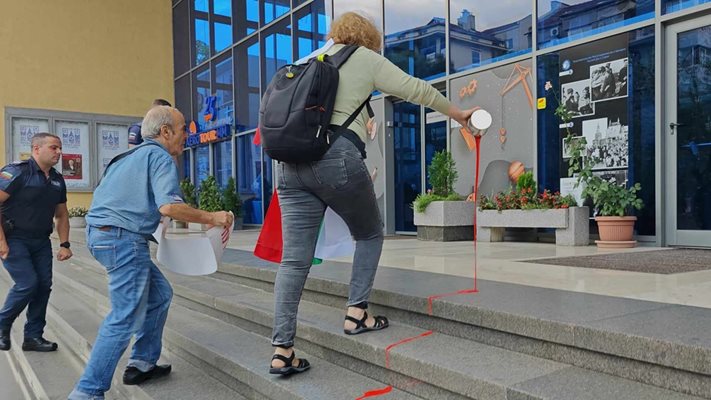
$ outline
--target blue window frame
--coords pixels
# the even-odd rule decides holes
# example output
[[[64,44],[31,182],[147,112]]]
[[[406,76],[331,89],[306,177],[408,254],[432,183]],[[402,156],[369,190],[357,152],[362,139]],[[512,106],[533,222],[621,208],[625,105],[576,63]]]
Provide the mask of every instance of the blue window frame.
[[[295,27],[296,27],[294,34],[295,38],[294,43],[296,51],[296,58],[299,59],[309,54],[314,50],[319,48],[325,44],[328,23],[327,22],[326,12],[324,4],[324,0],[317,0],[294,14]]]
[[[259,74],[260,64],[260,45],[256,36],[242,43],[235,48],[235,83],[236,87],[235,120],[235,124],[237,132],[243,132],[256,128],[258,123],[259,104],[261,99]]]
[[[254,133],[238,136],[236,139],[236,149],[237,183],[238,191],[243,202],[244,223],[249,224],[261,224],[263,221],[263,211],[262,174],[261,147],[253,145]]]
[[[703,4],[711,2],[711,0],[662,0],[663,4],[662,5],[664,14],[670,13],[682,10],[686,8],[692,7]]]
[[[229,179],[232,175],[232,152],[233,146],[231,140],[227,140],[219,142],[213,144],[213,159],[214,173],[218,186],[223,189],[225,188]]]
[[[267,24],[285,14],[289,12],[290,8],[290,0],[259,0],[262,5],[263,15],[263,19],[262,23]]]
[[[292,55],[291,26],[289,19],[285,19],[264,31],[261,36],[262,42],[262,90],[263,92],[273,76],[279,68],[293,61]]]

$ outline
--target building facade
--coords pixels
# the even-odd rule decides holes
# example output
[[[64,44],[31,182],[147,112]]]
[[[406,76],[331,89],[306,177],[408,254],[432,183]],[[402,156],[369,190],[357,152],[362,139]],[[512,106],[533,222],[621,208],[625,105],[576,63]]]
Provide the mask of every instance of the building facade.
[[[383,54],[404,71],[430,82],[459,107],[482,107],[493,115],[493,124],[481,142],[479,191],[485,195],[508,187],[508,166],[519,161],[536,174],[540,188],[576,194],[575,178],[569,176],[563,138],[569,133],[586,139],[588,153],[603,159],[592,171],[610,181],[641,184],[645,207],[636,213],[639,239],[663,245],[711,247],[711,90],[711,1],[701,0],[406,0],[173,0],[174,78],[176,105],[195,122],[182,160],[183,174],[197,184],[212,174],[222,186],[233,176],[244,202],[245,224],[261,224],[273,192],[273,163],[254,142],[260,97],[277,69],[310,53],[325,42],[330,20],[346,11],[356,10],[369,16],[383,32]],[[473,191],[476,157],[452,122],[440,114],[377,92],[372,101],[378,123],[378,133],[367,145],[367,165],[375,174],[376,191],[388,234],[414,232],[412,199],[428,188],[427,167],[436,150],[451,150],[460,176],[455,188],[463,196]],[[553,113],[559,102],[575,114],[571,123],[564,127]]]

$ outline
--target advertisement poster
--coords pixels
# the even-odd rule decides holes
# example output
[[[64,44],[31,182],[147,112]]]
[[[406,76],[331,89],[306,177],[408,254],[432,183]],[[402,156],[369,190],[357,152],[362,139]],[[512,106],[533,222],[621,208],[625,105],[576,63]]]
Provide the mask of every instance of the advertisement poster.
[[[58,135],[62,139],[63,153],[60,164],[56,167],[63,174],[68,189],[74,189],[85,190],[91,188],[91,173],[90,169],[92,157],[90,149],[89,130],[89,124],[85,122],[61,121],[57,121],[55,128]]]
[[[48,120],[39,119],[17,118],[12,118],[12,161],[19,161],[29,159],[31,156],[31,141],[35,134],[49,131],[49,124]]]
[[[62,154],[62,174],[65,180],[82,180],[82,154]]]
[[[101,176],[109,163],[114,157],[128,149],[128,126],[124,125],[104,124],[97,124],[97,132],[99,140],[99,175]]]
[[[621,183],[626,180],[629,159],[628,142],[628,64],[627,36],[623,35],[560,51],[559,91],[561,102],[574,116],[568,127],[576,138],[586,138],[586,155],[600,160],[591,167],[596,175]],[[564,141],[567,134],[566,126],[561,123],[560,132],[562,145],[561,164],[561,171],[565,171],[561,181],[561,188],[571,185],[566,174],[568,168],[569,150]]]
[[[31,141],[35,134],[39,133],[39,125],[20,125],[20,144],[23,146],[31,146]]]

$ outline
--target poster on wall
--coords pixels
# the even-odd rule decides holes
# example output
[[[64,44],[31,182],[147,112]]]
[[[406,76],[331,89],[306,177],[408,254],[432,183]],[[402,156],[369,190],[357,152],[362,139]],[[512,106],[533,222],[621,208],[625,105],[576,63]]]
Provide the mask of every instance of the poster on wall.
[[[37,119],[13,118],[12,156],[12,161],[28,160],[31,156],[31,141],[35,134],[49,131],[49,120]]]
[[[90,156],[89,133],[89,124],[84,122],[60,121],[56,121],[56,133],[62,141],[63,153],[60,164],[56,168],[61,172],[65,180],[68,189],[90,189]]]
[[[115,156],[127,150],[128,148],[128,125],[102,124],[97,124],[97,136],[99,143],[99,150],[98,154],[99,166],[99,176],[101,176],[109,163]]]
[[[560,51],[560,66],[559,77],[561,102],[574,117],[568,126],[561,124],[560,128],[561,148],[561,193],[579,195],[578,190],[573,188],[571,178],[567,174],[570,151],[564,140],[570,130],[576,140],[585,139],[586,143],[585,156],[598,160],[592,167],[594,174],[615,182],[625,183],[629,161],[628,138],[628,40],[626,35],[622,35]]]

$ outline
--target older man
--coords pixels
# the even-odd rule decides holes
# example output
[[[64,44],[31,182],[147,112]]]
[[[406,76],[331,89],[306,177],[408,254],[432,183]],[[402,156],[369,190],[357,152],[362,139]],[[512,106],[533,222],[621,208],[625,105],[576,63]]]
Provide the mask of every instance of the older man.
[[[32,157],[27,160],[9,164],[0,171],[0,257],[4,266],[15,283],[8,293],[4,306],[0,310],[0,350],[11,349],[10,329],[16,318],[27,306],[27,321],[24,328],[24,341],[22,347],[24,351],[48,352],[57,350],[57,344],[43,339],[43,331],[46,323],[45,317],[52,284],[52,250],[49,236],[53,229],[53,218],[57,219],[57,229],[61,242],[57,257],[61,261],[68,259],[72,256],[69,243],[69,224],[65,183],[61,174],[54,169],[62,154],[62,145],[58,136],[48,133],[38,133],[31,140]]]
[[[143,120],[141,133],[145,142],[111,161],[97,190],[87,218],[87,244],[91,253],[108,272],[111,310],[100,327],[86,370],[68,399],[103,399],[110,386],[112,377],[119,360],[135,333],[136,339],[123,379],[124,384],[130,385],[167,375],[171,370],[171,365],[156,365],[161,353],[163,329],[172,297],[172,287],[151,260],[147,238],[156,230],[162,215],[185,221],[222,226],[231,226],[232,215],[223,211],[211,213],[194,209],[183,202],[179,186],[178,173],[172,157],[182,153],[186,136],[184,116],[176,109],[165,105],[150,109]]]

